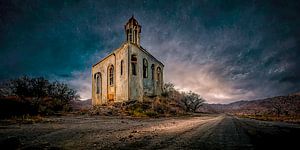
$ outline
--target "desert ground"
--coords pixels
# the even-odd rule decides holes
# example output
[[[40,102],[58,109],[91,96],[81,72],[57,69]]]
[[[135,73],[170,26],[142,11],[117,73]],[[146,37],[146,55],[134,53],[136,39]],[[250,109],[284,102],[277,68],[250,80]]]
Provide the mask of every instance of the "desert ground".
[[[70,115],[72,116],[49,117],[43,123],[25,124],[20,124],[16,123],[10,124],[1,120],[0,129],[0,140],[1,148],[12,149],[111,149],[205,149],[270,149],[274,148],[279,149],[298,149],[300,145],[299,143],[300,135],[300,125],[275,122],[269,122],[238,118],[233,116],[225,115],[197,115],[180,117],[158,118],[140,118],[118,117],[96,116],[83,116]]]

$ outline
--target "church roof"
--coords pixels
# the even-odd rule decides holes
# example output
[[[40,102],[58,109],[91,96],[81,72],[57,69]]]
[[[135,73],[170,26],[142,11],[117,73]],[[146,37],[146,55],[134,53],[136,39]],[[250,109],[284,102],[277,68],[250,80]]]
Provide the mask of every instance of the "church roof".
[[[139,47],[142,51],[155,60],[163,66],[165,65],[157,59],[145,49],[141,46],[138,46],[138,49]]]
[[[138,21],[135,19],[133,15],[132,16],[128,21],[127,24],[132,23],[134,25],[139,25]]]
[[[111,55],[115,55],[115,52],[121,49],[126,45],[129,44],[129,45],[131,44],[135,46],[140,50],[153,59],[159,63],[163,66],[164,66],[163,63],[162,63],[153,56],[145,49],[141,46],[138,44],[137,46],[137,43],[129,43],[127,42],[129,41],[125,42],[118,48],[114,50],[108,55],[95,64],[94,63],[93,67],[100,63],[104,60],[111,56]],[[131,25],[136,26],[140,27],[139,28],[139,31],[137,32],[141,32],[141,27],[138,23],[136,19],[135,19],[133,15],[132,16],[128,21],[125,26],[125,31],[126,29],[126,27],[133,26]]]

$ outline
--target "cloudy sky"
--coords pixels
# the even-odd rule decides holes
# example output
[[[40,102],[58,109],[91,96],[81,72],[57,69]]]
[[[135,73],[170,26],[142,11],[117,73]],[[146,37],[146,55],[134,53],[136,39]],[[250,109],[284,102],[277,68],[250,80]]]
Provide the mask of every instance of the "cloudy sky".
[[[300,3],[296,0],[283,1],[279,0],[266,1],[260,0],[216,0],[178,1],[174,0],[166,1],[145,1],[139,0],[135,1],[71,0],[66,1],[58,0],[45,1],[39,0],[0,0],[0,79],[5,80],[22,75],[39,76],[44,76],[52,80],[65,81],[78,90],[82,98],[86,99],[91,97],[91,66],[125,41],[124,25],[133,14],[142,26],[141,45],[165,64],[164,77],[166,82],[173,82],[178,89],[186,91],[191,90],[201,95],[210,103],[227,103],[239,100],[248,100],[292,93],[300,91]]]

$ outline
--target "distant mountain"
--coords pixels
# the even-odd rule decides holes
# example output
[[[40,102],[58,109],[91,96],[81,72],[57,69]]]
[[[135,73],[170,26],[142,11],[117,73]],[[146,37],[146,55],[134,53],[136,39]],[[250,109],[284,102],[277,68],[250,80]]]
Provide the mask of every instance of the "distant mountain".
[[[300,97],[300,91],[292,94],[289,95],[299,95]]]
[[[221,113],[238,114],[242,114],[269,115],[274,115],[278,113],[284,115],[300,115],[300,92],[296,93],[285,96],[279,96],[263,99],[246,101],[244,100],[239,101],[228,104],[207,104],[205,103],[199,110],[199,112],[208,113]],[[92,107],[92,102],[91,98],[86,100],[79,100],[72,102],[73,109],[76,110],[84,109],[88,109]]]
[[[235,102],[228,104],[204,104],[202,108],[198,110],[201,112],[208,113],[222,113],[243,114],[255,114],[259,115],[268,114],[274,114],[278,113],[283,114],[300,114],[300,94],[291,94],[293,95],[284,96],[280,96],[269,98],[257,100],[247,101],[243,101],[245,100]]]
[[[73,109],[76,110],[84,109],[88,109],[92,107],[92,100],[90,99],[86,99],[88,100],[77,100],[72,102]]]

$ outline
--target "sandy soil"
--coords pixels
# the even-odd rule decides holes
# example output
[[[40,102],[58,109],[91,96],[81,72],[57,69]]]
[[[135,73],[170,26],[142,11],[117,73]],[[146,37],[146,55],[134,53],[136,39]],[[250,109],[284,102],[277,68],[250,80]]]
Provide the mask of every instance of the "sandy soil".
[[[38,149],[42,148],[47,149],[173,149],[266,149],[274,148],[295,149],[299,148],[300,125],[291,124],[259,121],[247,119],[240,119],[235,117],[223,115],[207,115],[205,116],[177,117],[173,118],[142,119],[132,118],[109,117],[71,116],[55,117],[47,118],[51,121],[46,123],[24,124],[14,124],[8,125],[0,122],[0,146],[1,148]]]

